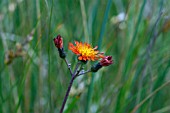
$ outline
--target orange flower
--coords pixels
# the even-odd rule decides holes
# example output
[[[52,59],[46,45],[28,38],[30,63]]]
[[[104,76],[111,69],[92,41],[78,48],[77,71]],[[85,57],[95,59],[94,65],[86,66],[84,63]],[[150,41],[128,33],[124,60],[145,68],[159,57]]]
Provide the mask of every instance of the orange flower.
[[[77,55],[78,55],[78,59],[81,60],[87,61],[88,60],[93,60],[91,61],[98,60],[100,58],[101,58],[105,57],[103,55],[103,53],[98,53],[100,52],[95,49],[97,49],[97,45],[95,48],[92,48],[90,44],[86,43],[82,43],[82,42],[75,41],[75,46],[71,43],[69,43],[69,49],[74,53]]]

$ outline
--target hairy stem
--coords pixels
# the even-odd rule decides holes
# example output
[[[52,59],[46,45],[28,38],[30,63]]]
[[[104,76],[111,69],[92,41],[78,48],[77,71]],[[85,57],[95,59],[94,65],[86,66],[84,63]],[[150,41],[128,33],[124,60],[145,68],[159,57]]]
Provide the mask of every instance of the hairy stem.
[[[64,60],[68,68],[71,75],[72,77],[73,75],[70,65],[71,66],[68,62],[66,58]]]
[[[68,88],[63,102],[62,105],[61,110],[60,108],[60,113],[63,113],[64,108],[67,100],[68,98],[69,93],[71,89],[73,82],[75,78],[75,75],[74,78],[73,76],[71,80]]]
[[[80,74],[78,74],[78,76],[86,74],[92,71],[91,70],[90,68],[89,70],[88,70],[84,72],[80,72]]]
[[[68,98],[68,96],[70,92],[74,79],[78,76],[82,68],[82,64],[79,70],[78,68],[81,63],[78,62],[77,66],[76,67],[75,71],[72,75],[72,78],[68,87],[64,100],[62,104],[62,106],[60,110],[60,113],[63,113],[64,108],[67,100]],[[77,73],[76,74],[76,72],[77,72]]]
[[[76,65],[73,75],[76,75],[76,73],[81,63],[80,60]]]

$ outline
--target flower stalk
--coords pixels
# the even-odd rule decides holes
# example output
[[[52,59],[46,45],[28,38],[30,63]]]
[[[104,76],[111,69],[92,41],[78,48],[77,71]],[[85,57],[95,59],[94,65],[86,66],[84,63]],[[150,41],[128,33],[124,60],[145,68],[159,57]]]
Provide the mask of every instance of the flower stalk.
[[[77,68],[80,66],[76,67],[75,72],[72,77],[69,84],[66,94],[64,98],[64,100],[62,104],[62,106],[60,110],[60,113],[63,113],[64,108],[67,100],[68,98],[68,96],[70,92],[72,85],[75,79],[79,74],[81,69],[83,69],[81,67],[83,66],[81,65],[80,69]],[[79,61],[78,64],[80,64]],[[76,74],[76,72],[77,72],[77,73]]]
[[[62,104],[62,106],[60,110],[60,113],[63,113],[64,108],[67,100],[68,98],[68,96],[70,92],[73,82],[75,78],[76,77],[72,77],[72,80],[71,78],[70,83],[67,90],[64,100]]]
[[[69,70],[71,76],[73,76],[73,74],[71,68],[71,63],[70,65],[65,57],[64,60]]]
[[[88,70],[84,72],[79,73],[78,76],[86,74],[90,72],[92,72],[90,68],[89,70]]]

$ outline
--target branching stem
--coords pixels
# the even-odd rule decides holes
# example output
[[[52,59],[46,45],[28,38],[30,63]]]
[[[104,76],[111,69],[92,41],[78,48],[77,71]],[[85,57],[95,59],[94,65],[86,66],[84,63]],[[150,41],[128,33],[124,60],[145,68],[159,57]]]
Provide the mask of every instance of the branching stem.
[[[70,73],[71,73],[72,77],[70,81],[70,83],[68,87],[68,88],[65,96],[64,101],[63,100],[62,107],[61,106],[60,113],[63,113],[63,112],[66,102],[68,98],[68,95],[69,95],[71,88],[74,81],[77,76],[79,75],[80,72],[82,70],[82,65],[81,62],[78,62],[76,66],[74,73],[73,74],[70,67],[66,59],[64,59],[67,65],[69,70],[70,70]],[[81,67],[79,68],[79,66]],[[81,66],[80,65],[81,65]]]
[[[78,76],[86,74],[92,71],[91,70],[91,69],[88,70],[79,74],[78,75]]]
[[[64,60],[68,68],[71,75],[72,77],[73,75],[70,65],[71,66],[71,64],[69,64],[66,58],[64,58]]]
[[[71,89],[73,82],[75,78],[74,75],[71,80],[68,88],[63,102],[62,105],[61,110],[60,108],[60,113],[63,113],[64,108],[67,100],[68,98],[69,93]]]

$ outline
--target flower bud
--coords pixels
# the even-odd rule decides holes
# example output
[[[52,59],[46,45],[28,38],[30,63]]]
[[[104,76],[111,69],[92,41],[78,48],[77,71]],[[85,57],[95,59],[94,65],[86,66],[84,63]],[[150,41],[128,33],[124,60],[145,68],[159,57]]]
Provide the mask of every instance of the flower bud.
[[[97,72],[98,70],[104,66],[108,66],[112,64],[113,63],[112,56],[107,56],[103,57],[101,61],[95,65],[91,67],[91,71],[93,72]]]
[[[100,65],[103,66],[108,66],[112,64],[113,63],[112,56],[106,56],[103,58],[102,59],[100,62]]]
[[[66,56],[65,52],[64,51],[63,44],[63,40],[61,36],[59,35],[57,35],[57,37],[53,39],[55,45],[58,49],[59,55],[61,58],[65,58]]]
[[[101,63],[97,63],[97,64],[91,67],[91,72],[97,72],[101,67],[102,69],[102,65],[99,64]]]
[[[57,48],[62,49],[63,47],[63,40],[61,36],[59,35],[57,35],[57,37],[53,39],[54,43]]]

